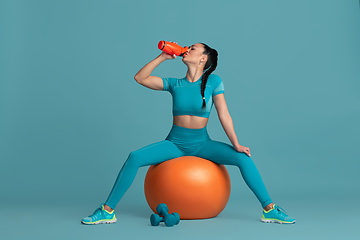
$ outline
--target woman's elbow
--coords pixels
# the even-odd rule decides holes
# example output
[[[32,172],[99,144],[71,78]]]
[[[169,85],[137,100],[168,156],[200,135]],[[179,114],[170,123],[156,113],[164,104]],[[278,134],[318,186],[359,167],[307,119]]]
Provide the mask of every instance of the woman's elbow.
[[[138,83],[142,82],[141,81],[141,80],[137,74],[134,76],[134,80]]]

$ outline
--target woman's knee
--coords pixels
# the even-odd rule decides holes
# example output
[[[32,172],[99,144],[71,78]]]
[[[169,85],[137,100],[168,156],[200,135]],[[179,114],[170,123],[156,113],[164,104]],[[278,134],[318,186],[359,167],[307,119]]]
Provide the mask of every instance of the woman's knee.
[[[142,158],[143,158],[139,152],[140,151],[132,151],[128,156],[127,161],[126,159],[125,165],[138,168],[142,166]]]

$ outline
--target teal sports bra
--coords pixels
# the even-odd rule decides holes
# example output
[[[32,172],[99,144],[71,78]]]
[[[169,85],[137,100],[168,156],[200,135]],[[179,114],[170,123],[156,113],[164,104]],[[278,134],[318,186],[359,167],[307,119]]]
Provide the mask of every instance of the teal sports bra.
[[[209,118],[210,112],[212,108],[213,104],[213,97],[219,94],[224,93],[224,86],[222,81],[219,76],[214,74],[210,74],[207,81],[205,90],[204,94],[206,106],[203,110],[202,107],[203,99],[201,93],[201,89],[202,75],[198,81],[192,83],[185,77],[180,79],[168,77],[169,78],[162,78],[163,82],[163,91],[167,91],[172,94],[173,102],[173,116],[190,115]]]

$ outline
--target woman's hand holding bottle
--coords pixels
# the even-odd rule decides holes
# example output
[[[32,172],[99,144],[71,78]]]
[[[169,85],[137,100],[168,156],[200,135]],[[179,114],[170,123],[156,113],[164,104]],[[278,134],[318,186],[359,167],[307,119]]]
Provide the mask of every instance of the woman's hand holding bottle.
[[[165,52],[163,52],[158,56],[164,59],[165,60],[171,59],[175,59],[176,57],[176,55],[174,54],[172,55]]]

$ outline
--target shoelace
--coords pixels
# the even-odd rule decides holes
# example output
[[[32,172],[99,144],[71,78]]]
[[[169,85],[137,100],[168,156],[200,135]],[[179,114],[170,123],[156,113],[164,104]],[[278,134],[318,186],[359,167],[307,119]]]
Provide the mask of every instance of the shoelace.
[[[275,206],[275,207],[279,214],[283,216],[288,217],[288,216],[284,209],[276,205]]]
[[[96,219],[97,219],[98,214],[102,215],[102,213],[101,208],[99,208],[95,210],[93,214],[88,216],[89,217]]]

